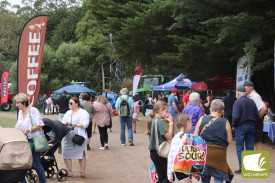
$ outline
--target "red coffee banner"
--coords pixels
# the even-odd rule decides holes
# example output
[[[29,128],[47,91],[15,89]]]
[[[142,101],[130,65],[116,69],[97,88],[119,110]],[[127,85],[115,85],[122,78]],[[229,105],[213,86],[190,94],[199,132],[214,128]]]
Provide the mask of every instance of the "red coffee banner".
[[[9,76],[9,72],[5,71],[7,72],[5,72],[2,74],[1,83],[1,105],[8,102],[8,84]]]
[[[22,31],[20,39],[18,57],[18,85],[18,93],[25,93],[29,96],[30,100],[30,105],[35,106],[38,98],[40,87],[41,72],[41,68],[43,57],[44,46],[46,29],[47,21],[47,16],[38,16],[29,20],[25,25]]]

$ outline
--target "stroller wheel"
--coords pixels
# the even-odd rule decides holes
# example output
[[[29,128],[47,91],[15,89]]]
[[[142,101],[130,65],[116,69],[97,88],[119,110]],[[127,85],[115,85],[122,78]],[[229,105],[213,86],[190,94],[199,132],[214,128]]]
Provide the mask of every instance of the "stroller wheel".
[[[27,172],[26,176],[29,183],[38,183],[39,182],[38,179],[38,175],[37,175],[33,173],[35,171],[33,169],[29,169]]]
[[[59,169],[56,175],[56,176],[58,180],[58,181],[63,182],[67,180],[68,178],[68,171],[65,169],[60,169],[60,171]]]
[[[46,170],[45,169],[46,177],[49,178],[53,177],[54,173],[54,168],[52,166],[50,167]]]

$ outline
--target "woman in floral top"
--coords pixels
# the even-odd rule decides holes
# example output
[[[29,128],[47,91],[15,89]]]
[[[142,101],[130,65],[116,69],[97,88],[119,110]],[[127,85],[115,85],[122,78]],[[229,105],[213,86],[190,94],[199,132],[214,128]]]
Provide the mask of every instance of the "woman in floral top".
[[[15,96],[14,100],[19,110],[18,116],[18,120],[15,126],[15,128],[16,128],[22,131],[27,137],[29,142],[33,144],[33,136],[38,135],[42,134],[41,129],[44,125],[42,118],[39,112],[36,108],[30,106],[29,103],[29,99],[26,93],[20,93]],[[40,153],[36,152],[32,148],[33,163],[32,167],[35,169],[38,175],[40,183],[46,183],[46,180],[44,170],[41,164],[40,157]]]

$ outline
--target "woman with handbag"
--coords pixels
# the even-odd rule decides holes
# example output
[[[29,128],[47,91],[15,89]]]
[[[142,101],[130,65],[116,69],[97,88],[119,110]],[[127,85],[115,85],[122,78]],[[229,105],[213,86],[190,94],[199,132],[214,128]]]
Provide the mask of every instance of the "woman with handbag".
[[[62,120],[63,125],[71,126],[73,129],[70,133],[65,136],[62,141],[62,159],[64,159],[65,164],[68,171],[68,175],[69,177],[73,177],[72,166],[72,159],[78,159],[80,168],[80,174],[76,177],[81,178],[85,177],[85,173],[87,153],[87,143],[88,139],[87,135],[86,130],[89,124],[89,115],[87,111],[83,109],[80,108],[80,102],[78,98],[76,97],[72,97],[69,102],[69,106],[70,110],[66,112]]]
[[[102,150],[106,150],[104,149],[108,148],[108,135],[107,130],[109,126],[111,123],[112,107],[108,100],[105,96],[100,95],[99,97],[98,95],[97,102],[93,104],[95,112],[94,115],[93,122],[97,124],[99,130],[100,136],[101,147],[98,149]]]
[[[156,103],[147,120],[147,123],[146,134],[149,135],[149,145],[148,149],[150,150],[150,157],[153,162],[154,162],[158,176],[158,182],[161,183],[169,183],[169,181],[167,177],[167,157],[169,152],[169,148],[167,153],[160,152],[160,146],[167,141],[172,139],[173,131],[173,118],[170,113],[168,117],[167,118],[168,110],[168,104],[162,101],[160,101]],[[169,129],[167,130],[164,124],[163,119],[167,116],[166,120],[169,122]]]
[[[18,93],[14,98],[15,104],[16,102],[16,106],[19,110],[18,115],[18,120],[15,126],[15,128],[16,128],[22,131],[27,137],[29,142],[33,144],[33,140],[34,136],[37,136],[42,134],[41,128],[44,126],[40,112],[35,108],[30,106],[29,103],[29,99],[26,93]],[[40,183],[46,183],[46,179],[44,169],[41,164],[40,157],[40,152],[36,152],[33,147],[32,151],[33,161],[32,167],[36,170],[36,171],[38,175]]]
[[[198,135],[206,141],[207,145],[207,151],[206,162],[202,178],[202,183],[210,183],[211,177],[214,177],[214,183],[222,183],[223,181],[230,182],[233,178],[233,174],[230,168],[227,163],[226,156],[227,149],[228,145],[232,142],[232,133],[230,124],[228,120],[222,117],[224,110],[224,104],[221,99],[216,99],[211,102],[210,107],[210,115],[203,116],[198,122],[195,130],[194,135]]]

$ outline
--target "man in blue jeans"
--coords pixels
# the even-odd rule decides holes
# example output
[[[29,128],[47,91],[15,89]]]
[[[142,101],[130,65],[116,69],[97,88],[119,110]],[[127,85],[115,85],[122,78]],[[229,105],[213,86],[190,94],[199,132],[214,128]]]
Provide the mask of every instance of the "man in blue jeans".
[[[254,137],[255,125],[257,122],[259,118],[259,114],[257,108],[257,107],[254,101],[246,96],[245,89],[243,85],[237,87],[237,98],[238,98],[235,102],[233,106],[232,121],[232,125],[233,129],[235,132],[236,150],[239,163],[239,169],[234,172],[236,174],[240,174],[241,172],[241,163],[242,165],[241,155],[244,150],[244,143],[246,147],[246,150],[254,150]]]
[[[128,138],[130,145],[130,146],[134,146],[133,139],[132,122],[132,115],[134,111],[134,103],[131,96],[130,98],[128,95],[128,89],[126,88],[124,88],[120,90],[121,97],[118,98],[115,105],[117,110],[119,114],[120,126],[120,135],[121,145],[123,146],[127,145],[125,143],[125,125],[127,125],[128,131]],[[122,118],[120,108],[121,110],[121,104],[122,100],[127,100],[127,101],[129,108],[129,114],[127,117],[123,117]]]

